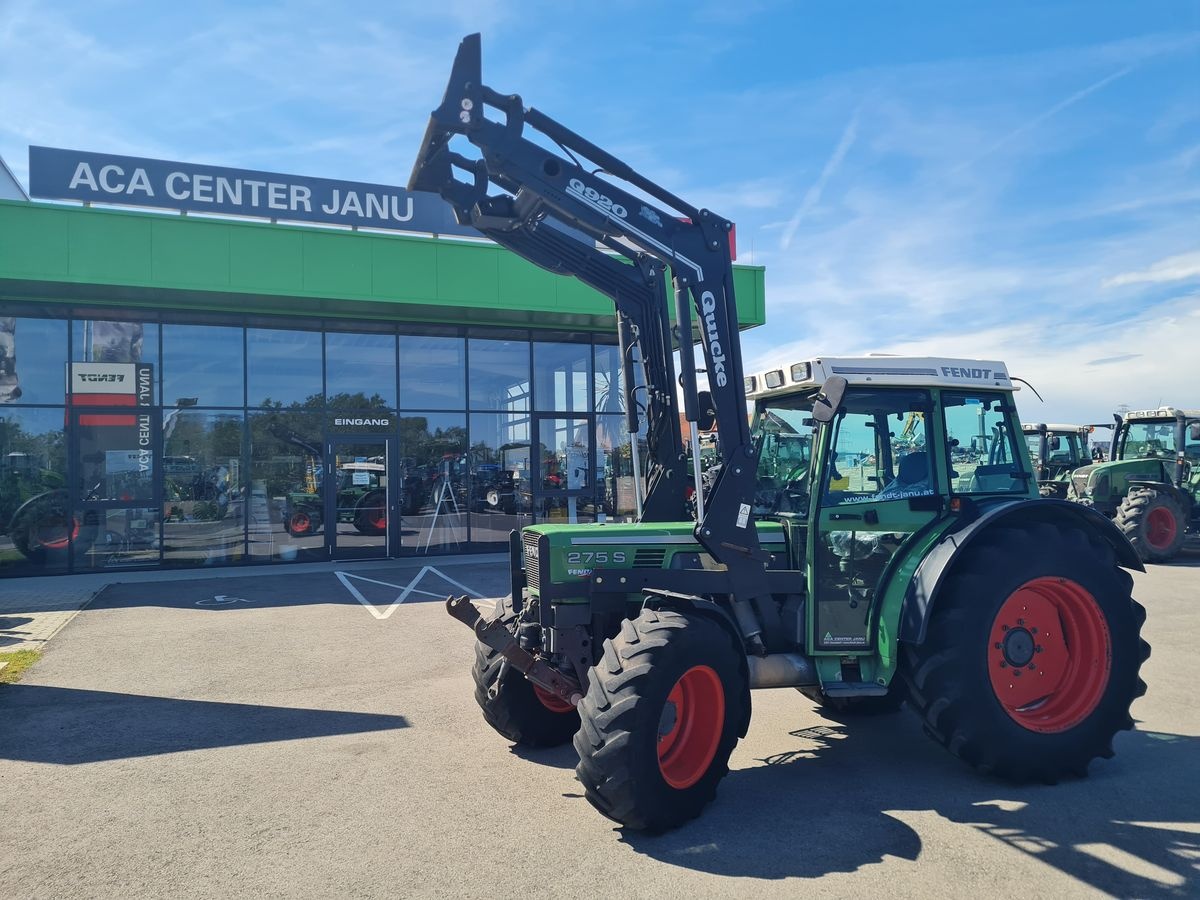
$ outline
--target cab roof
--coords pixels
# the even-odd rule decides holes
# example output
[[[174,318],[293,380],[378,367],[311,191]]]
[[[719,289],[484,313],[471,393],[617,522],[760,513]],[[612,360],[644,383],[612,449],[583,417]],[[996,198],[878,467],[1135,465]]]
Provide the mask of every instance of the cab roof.
[[[1001,361],[955,358],[884,356],[859,357],[819,357],[747,376],[745,388],[748,398],[764,397],[818,387],[833,375],[844,376],[850,385],[861,386],[931,387],[952,388],[986,388],[1013,391],[1019,389],[1009,377],[1005,364]]]
[[[1200,418],[1200,409],[1177,408],[1170,406],[1160,406],[1159,408],[1128,411],[1124,416],[1125,421],[1139,420],[1174,419],[1180,416],[1189,419]]]
[[[1061,434],[1068,433],[1084,434],[1093,432],[1095,427],[1090,425],[1042,423],[1025,423],[1021,426],[1024,433],[1037,433],[1043,428],[1049,433],[1057,433]]]

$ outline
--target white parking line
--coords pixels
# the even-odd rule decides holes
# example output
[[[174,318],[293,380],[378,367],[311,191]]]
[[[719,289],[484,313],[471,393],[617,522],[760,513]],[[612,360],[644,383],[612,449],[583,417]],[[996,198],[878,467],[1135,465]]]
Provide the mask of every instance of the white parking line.
[[[458,588],[474,599],[479,597],[478,592],[451,578],[433,566],[425,565],[407,585],[401,585],[340,571],[334,573],[343,586],[365,607],[379,620],[385,620],[413,593],[421,594],[432,597],[441,597],[441,594],[417,589],[416,586],[426,574],[432,573],[444,581]],[[391,604],[382,610],[365,598],[359,589],[350,583],[351,579],[398,589],[402,591]]]

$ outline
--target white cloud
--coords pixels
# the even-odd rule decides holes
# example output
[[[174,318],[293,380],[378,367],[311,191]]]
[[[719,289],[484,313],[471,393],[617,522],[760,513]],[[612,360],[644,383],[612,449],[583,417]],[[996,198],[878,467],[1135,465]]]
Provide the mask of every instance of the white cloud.
[[[1106,288],[1139,284],[1158,284],[1174,282],[1200,277],[1200,250],[1172,256],[1161,260],[1142,270],[1126,272],[1107,279],[1101,285]]]

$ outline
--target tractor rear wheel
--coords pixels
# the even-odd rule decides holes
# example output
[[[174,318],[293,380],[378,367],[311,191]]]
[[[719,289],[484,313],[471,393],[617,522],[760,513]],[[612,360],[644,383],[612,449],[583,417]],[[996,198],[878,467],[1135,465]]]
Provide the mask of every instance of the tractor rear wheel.
[[[285,525],[287,532],[294,537],[301,537],[315,533],[320,525],[320,515],[311,510],[301,509],[295,509],[288,515]]]
[[[579,706],[580,728],[574,740],[580,759],[576,772],[588,799],[603,815],[629,828],[661,833],[695,817],[714,798],[719,781],[727,774],[729,757],[749,722],[750,703],[744,653],[735,638],[719,623],[693,612],[644,609],[636,619],[623,621],[618,636],[605,641],[603,657],[591,670],[588,692]]]
[[[505,657],[487,645],[477,640],[472,675],[475,685],[475,699],[483,712],[484,718],[493,729],[512,742],[531,747],[559,746],[569,741],[579,728],[579,716],[570,704],[532,684],[517,670],[505,664]],[[517,616],[513,610],[510,596],[501,600],[504,625],[511,632],[515,632]]]
[[[354,521],[355,528],[362,534],[375,536],[385,534],[387,530],[387,507],[385,494],[381,491],[374,491],[363,496],[357,505]]]
[[[1084,775],[1092,758],[1113,756],[1112,741],[1118,731],[1133,728],[1129,705],[1146,691],[1138,671],[1151,650],[1139,636],[1146,612],[1131,596],[1132,577],[1116,565],[1111,546],[1085,531],[1040,524],[1023,529],[997,528],[977,539],[954,565],[936,605],[924,643],[906,645],[902,668],[909,686],[908,703],[921,718],[929,735],[971,766],[1012,780],[1054,782],[1066,774]]]
[[[1144,562],[1161,562],[1169,560],[1178,554],[1185,540],[1186,520],[1184,512],[1169,496],[1151,488],[1134,487],[1129,490],[1117,511],[1115,521]]]

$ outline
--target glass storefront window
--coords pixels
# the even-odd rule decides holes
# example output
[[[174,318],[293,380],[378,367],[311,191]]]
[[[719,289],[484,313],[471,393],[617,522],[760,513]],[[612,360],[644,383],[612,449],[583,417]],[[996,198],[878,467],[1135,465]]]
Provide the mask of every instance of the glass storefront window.
[[[252,560],[326,559],[324,524],[319,516],[298,515],[312,508],[323,509],[322,485],[323,481],[322,418],[321,413],[300,409],[283,409],[274,411],[250,413],[248,420],[250,439],[250,471],[245,513],[249,541],[247,551]]]
[[[0,407],[11,404],[64,404],[67,339],[66,322],[61,320],[7,317],[0,316]]]
[[[533,342],[534,379],[534,401],[537,409],[546,411],[587,412],[591,407],[589,393],[591,378],[591,346],[587,343],[563,343]]]
[[[74,570],[80,571],[127,567],[140,567],[160,564],[160,518],[155,508],[92,508],[77,510],[77,517],[83,524],[74,544]]]
[[[241,560],[245,551],[245,493],[242,477],[243,413],[194,410],[173,410],[165,414],[163,425],[163,481],[164,561],[181,565],[208,565]]]
[[[159,370],[159,328],[158,324],[133,321],[120,321],[98,318],[76,319],[72,322],[72,362],[114,363],[148,363],[154,367],[155,384],[154,401],[158,401],[157,382]]]
[[[529,431],[530,424],[528,416],[503,413],[474,413],[470,415],[469,495],[472,544],[495,545],[498,550],[506,546],[511,531],[532,523],[531,468]]]
[[[466,405],[466,360],[464,339],[456,337],[401,335],[399,339],[399,356],[400,406],[405,409],[463,409]]]
[[[241,407],[245,402],[243,386],[243,329],[239,327],[163,324],[163,388],[164,406],[181,408],[203,406]]]
[[[74,527],[68,511],[64,419],[64,409],[17,409],[0,406],[0,574],[42,574],[65,570],[68,564],[68,543]]]
[[[636,497],[634,491],[634,477],[631,440],[622,415],[603,415],[596,417],[596,469],[597,497],[599,506],[608,516],[622,519],[636,515]],[[643,465],[646,458],[644,440],[640,446]]]
[[[498,410],[521,411],[530,409],[530,343],[522,340],[497,340],[471,338],[469,342],[469,390],[470,408],[474,410]]]
[[[327,405],[331,408],[344,409],[396,409],[396,336],[384,334],[327,333],[325,348],[326,384]]]
[[[401,520],[401,546],[408,553],[442,552],[465,549],[468,539],[467,527],[468,491],[466,415],[455,413],[430,413],[400,417],[398,425],[401,466],[407,484],[411,478],[421,486],[419,496],[423,501],[418,509],[414,503]]]
[[[247,330],[247,404],[254,407],[301,405],[316,407],[323,405],[322,350],[322,334],[318,332],[251,328]]]
[[[590,470],[591,427],[587,418],[551,418],[547,417],[537,420],[535,451],[537,455],[537,483],[535,487],[535,511],[538,521],[558,521],[574,523],[590,521],[594,508],[593,474]]]

